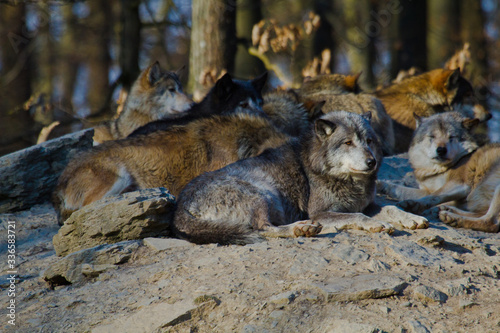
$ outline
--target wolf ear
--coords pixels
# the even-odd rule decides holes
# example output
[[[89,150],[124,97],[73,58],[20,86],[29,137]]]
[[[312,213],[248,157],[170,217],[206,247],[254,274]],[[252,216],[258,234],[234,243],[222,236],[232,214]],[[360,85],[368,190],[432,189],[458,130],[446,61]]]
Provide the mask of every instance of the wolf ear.
[[[266,85],[268,74],[268,72],[264,72],[263,74],[256,78],[252,80],[252,84],[257,91],[261,92],[264,87],[265,83]]]
[[[457,68],[450,74],[445,83],[445,87],[446,87],[449,89],[454,87],[457,86],[459,78],[460,78],[460,68]]]
[[[311,100],[307,100],[303,102],[303,104],[305,108],[308,112],[310,122],[318,118],[323,115],[324,115],[324,113],[322,109],[326,102],[327,101],[324,101],[316,102]]]
[[[465,129],[470,130],[480,123],[480,120],[476,118],[472,119],[468,118],[469,119],[465,119],[462,123],[462,125]]]
[[[362,71],[360,71],[360,72],[354,75],[347,75],[344,82],[345,84],[345,88],[349,91],[356,93],[359,93],[360,89],[358,85],[358,80],[362,73]]]
[[[162,72],[161,67],[158,61],[156,61],[149,67],[147,75],[148,81],[151,84],[149,85],[154,85],[161,77],[162,76]]]
[[[217,97],[225,99],[229,97],[230,94],[233,89],[234,84],[231,77],[229,73],[225,73],[219,80],[218,79],[215,85],[215,94]]]
[[[421,117],[414,112],[413,115],[414,118],[416,122],[416,128],[418,128],[422,123],[422,118],[424,117]]]
[[[183,74],[186,67],[184,64],[183,66],[176,70],[175,73],[179,78],[182,74]]]
[[[317,136],[318,136],[321,141],[325,140],[334,132],[336,128],[335,124],[327,120],[323,119],[319,119],[315,121],[315,132]]]
[[[361,116],[369,122],[371,123],[372,116],[372,112],[370,111],[366,111],[368,112],[363,113]]]

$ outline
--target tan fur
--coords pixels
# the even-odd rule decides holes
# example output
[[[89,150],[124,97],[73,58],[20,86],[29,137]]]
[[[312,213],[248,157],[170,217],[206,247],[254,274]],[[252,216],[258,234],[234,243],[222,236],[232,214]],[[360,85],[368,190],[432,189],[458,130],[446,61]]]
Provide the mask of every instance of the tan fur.
[[[256,116],[243,113],[224,116],[218,116],[196,120],[184,126],[175,126],[168,130],[116,141],[109,141],[77,157],[71,161],[62,174],[53,197],[55,206],[60,211],[60,217],[64,220],[74,211],[107,195],[115,195],[134,188],[167,187],[175,196],[192,179],[201,173],[218,169],[242,158],[258,155],[267,148],[280,146],[288,140],[288,136],[276,130],[269,120]]]
[[[377,190],[401,201],[398,205],[406,210],[418,213],[437,205],[447,203],[439,207],[439,216],[442,221],[454,226],[489,232],[498,232],[500,227],[500,143],[486,145],[480,148],[475,144],[471,130],[478,124],[480,120],[463,118],[457,111],[434,116],[422,124],[423,130],[418,129],[409,151],[410,160],[420,189],[414,189],[382,182],[377,183]],[[438,158],[439,149],[444,149],[443,159]]]
[[[375,96],[381,100],[388,114],[392,119],[394,123],[394,132],[396,139],[395,153],[401,153],[407,151],[415,125],[415,120],[413,115],[416,114],[421,117],[428,117],[434,114],[445,111],[449,108],[457,94],[458,88],[457,79],[459,76],[459,70],[454,70],[437,69],[415,76],[406,78],[400,82],[383,89],[376,92]]]
[[[172,72],[168,72],[161,69],[159,64],[156,62],[143,71],[133,85],[124,105],[123,110],[119,115],[117,119],[106,122],[95,127],[94,142],[98,144],[105,141],[114,140],[126,137],[136,129],[150,122],[169,117],[175,117],[180,115],[189,109],[193,102],[182,92],[182,88],[176,74]]]

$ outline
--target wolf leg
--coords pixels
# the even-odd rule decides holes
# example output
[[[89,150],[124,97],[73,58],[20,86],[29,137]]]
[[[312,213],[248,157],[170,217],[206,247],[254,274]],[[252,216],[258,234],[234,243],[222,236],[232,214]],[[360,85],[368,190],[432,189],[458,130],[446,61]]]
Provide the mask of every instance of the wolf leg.
[[[392,235],[394,228],[389,224],[369,217],[361,213],[350,213],[328,212],[322,212],[314,216],[312,220],[319,223],[323,226],[323,233],[337,232],[340,230],[354,229],[372,232],[386,232]]]
[[[499,213],[500,215],[500,185],[496,187],[488,212],[482,216],[478,213],[474,216],[461,215],[459,209],[451,209],[445,206],[439,213],[440,220],[454,227],[458,227],[481,231],[488,232],[498,232],[500,228]]]
[[[416,188],[407,187],[380,180],[377,180],[376,184],[378,193],[387,195],[392,198],[400,201],[403,200],[413,199],[416,200],[428,194],[423,190]]]
[[[446,202],[458,200],[465,199],[470,192],[470,187],[466,185],[459,185],[453,187],[449,189],[443,190],[431,195],[425,196],[419,199],[413,200],[404,200],[399,202],[397,206],[405,210],[416,214],[420,214],[424,211],[432,207]]]
[[[369,212],[367,212],[369,216],[378,220],[386,221],[392,224],[398,224],[408,229],[422,229],[427,228],[429,224],[428,220],[424,217],[410,213],[406,212],[398,207],[393,205],[387,205],[382,207],[371,208]]]
[[[322,225],[317,222],[309,220],[305,220],[303,221],[298,221],[288,225],[279,226],[267,225],[263,226],[262,229],[258,231],[260,235],[265,237],[272,238],[281,238],[298,237],[302,236],[307,237],[312,237],[320,233],[322,229]]]

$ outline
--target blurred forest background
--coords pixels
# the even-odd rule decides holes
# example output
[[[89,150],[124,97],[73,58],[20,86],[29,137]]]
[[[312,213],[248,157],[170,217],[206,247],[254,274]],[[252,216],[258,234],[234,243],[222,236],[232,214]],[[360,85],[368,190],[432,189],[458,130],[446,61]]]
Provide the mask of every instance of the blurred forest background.
[[[362,72],[361,85],[367,92],[389,83],[400,71],[415,66],[424,71],[442,67],[447,59],[466,43],[470,43],[471,63],[468,77],[473,83],[477,97],[495,107],[499,65],[500,7],[496,0],[273,0],[47,0],[0,0],[0,155],[35,144],[42,128],[59,120],[50,137],[58,136],[113,117],[121,90],[126,91],[142,69],[157,59],[165,69],[175,70],[185,66],[181,79],[187,92],[198,99],[222,72],[226,71],[239,78],[252,78],[267,69],[273,69],[270,86],[285,85],[293,88],[299,85],[304,76],[327,72],[346,73]],[[500,132],[499,115],[495,113],[489,131]]]

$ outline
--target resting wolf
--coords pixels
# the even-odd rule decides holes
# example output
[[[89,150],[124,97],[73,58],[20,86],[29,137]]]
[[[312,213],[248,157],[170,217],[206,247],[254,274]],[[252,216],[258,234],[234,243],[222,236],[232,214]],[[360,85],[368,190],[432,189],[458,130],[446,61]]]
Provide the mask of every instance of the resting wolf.
[[[499,219],[500,213],[500,144],[489,144],[479,148],[471,132],[474,126],[479,123],[479,119],[467,119],[457,112],[449,112],[425,118],[417,118],[417,128],[409,150],[410,163],[414,169],[416,178],[419,184],[419,189],[403,187],[385,182],[378,182],[378,190],[400,200],[404,200],[398,204],[404,208],[415,213],[419,213],[436,205],[448,203],[439,207],[439,218],[444,222],[454,226],[489,232],[498,232],[500,227]]]
[[[175,213],[173,226],[176,236],[197,243],[243,244],[255,241],[263,236],[272,237],[314,236],[324,229],[329,231],[350,228],[392,232],[393,226],[362,214],[374,200],[376,175],[382,161],[382,151],[369,121],[371,114],[359,115],[343,111],[325,114],[315,121],[313,126],[298,139],[293,139],[279,148],[269,149],[258,156],[239,161],[219,170],[203,174],[194,179],[181,191]],[[402,211],[393,206],[382,208],[379,217],[395,219],[411,228],[424,227],[428,224],[425,219]]]

